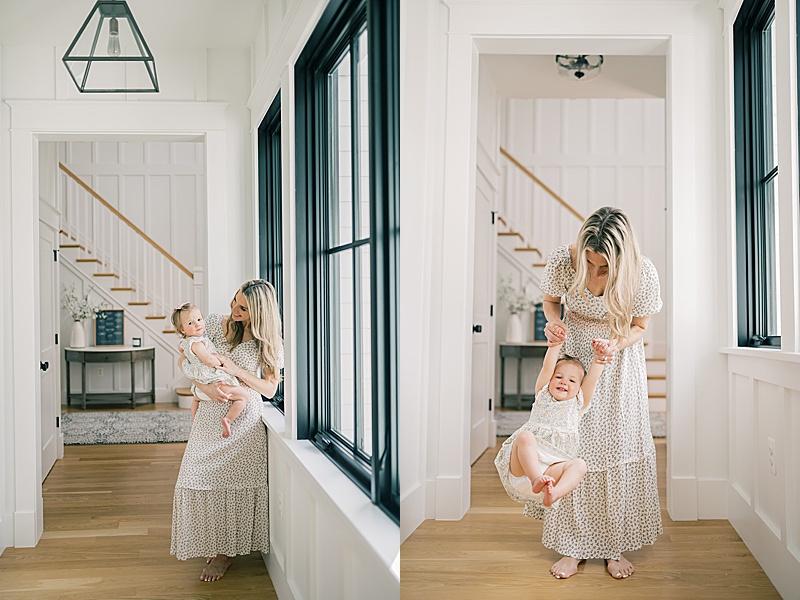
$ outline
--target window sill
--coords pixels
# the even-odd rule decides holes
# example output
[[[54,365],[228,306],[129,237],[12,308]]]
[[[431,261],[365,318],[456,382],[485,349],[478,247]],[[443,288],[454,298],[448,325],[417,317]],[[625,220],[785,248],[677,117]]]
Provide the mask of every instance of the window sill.
[[[800,353],[796,352],[783,351],[778,348],[761,347],[757,348],[743,347],[724,347],[719,349],[721,354],[734,355],[793,363],[800,363]]]
[[[368,497],[321,452],[309,440],[291,440],[285,433],[285,416],[270,403],[265,403],[262,407],[262,418],[273,441],[283,446],[287,453],[292,456],[302,470],[297,474],[313,485],[319,495],[328,499],[332,507],[339,512],[352,528],[372,550],[391,572],[398,582],[400,578],[399,551],[400,530],[398,526],[380,509],[369,501]]]

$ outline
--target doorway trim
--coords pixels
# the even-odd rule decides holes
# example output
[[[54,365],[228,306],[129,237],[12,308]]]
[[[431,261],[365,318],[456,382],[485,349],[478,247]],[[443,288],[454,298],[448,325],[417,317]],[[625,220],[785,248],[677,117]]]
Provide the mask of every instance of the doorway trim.
[[[564,29],[563,17],[542,6],[527,7],[474,5],[451,0],[447,38],[447,98],[445,107],[443,221],[448,224],[442,239],[442,305],[449,308],[442,316],[439,336],[454,348],[469,347],[471,312],[473,262],[472,231],[474,227],[475,187],[475,149],[477,98],[477,65],[480,53],[532,53],[661,54],[667,57],[666,138],[666,243],[667,267],[662,282],[662,296],[667,299],[667,382],[668,417],[667,508],[673,520],[698,519],[697,424],[694,353],[675,353],[676,341],[693,339],[697,318],[693,308],[680,301],[678,290],[694,289],[699,276],[696,257],[706,251],[695,234],[694,208],[699,195],[695,144],[696,106],[703,100],[694,77],[696,54],[694,2],[652,5],[627,14],[623,20],[600,1],[578,22],[570,23],[577,33],[543,34]],[[438,422],[431,428],[439,442],[438,475],[435,481],[435,519],[460,519],[469,508],[470,476],[468,449],[470,416],[469,352],[444,352],[439,361],[441,399]],[[703,502],[716,501],[725,506],[724,485],[706,489]]]
[[[205,140],[207,227],[215,222],[215,230],[224,237],[226,228],[216,226],[225,222],[225,204],[227,168],[225,103],[116,101],[22,101],[6,101],[10,108],[11,246],[14,250],[11,272],[10,315],[33,315],[33,319],[11,318],[9,324],[13,352],[10,357],[12,381],[13,422],[6,432],[14,435],[11,447],[14,474],[9,480],[13,502],[13,547],[34,547],[43,533],[40,431],[39,417],[41,397],[38,372],[40,324],[38,310],[31,311],[31,298],[38,300],[39,293],[38,244],[39,205],[38,200],[38,142],[109,138],[117,140],[128,137],[139,141],[143,138],[189,136]],[[209,254],[207,258],[209,280],[227,281],[227,269],[223,259]]]

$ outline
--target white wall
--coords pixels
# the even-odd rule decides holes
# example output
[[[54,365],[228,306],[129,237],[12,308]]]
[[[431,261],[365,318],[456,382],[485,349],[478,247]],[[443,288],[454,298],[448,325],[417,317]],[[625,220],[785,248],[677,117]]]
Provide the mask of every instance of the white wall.
[[[724,35],[725,111],[720,111],[726,138],[724,181],[726,226],[724,248],[729,257],[722,282],[731,298],[722,311],[727,333],[719,342],[727,368],[730,393],[725,411],[728,435],[728,518],[775,586],[784,598],[796,598],[800,586],[800,380],[797,375],[800,357],[800,217],[797,196],[799,188],[797,130],[797,74],[795,1],[777,0],[775,17],[777,77],[776,85],[778,136],[778,188],[781,326],[781,350],[736,348],[736,279],[740,272],[735,263],[735,199],[732,29],[741,1],[729,1],[724,4]],[[769,439],[774,440],[774,473],[770,470]]]
[[[404,99],[402,121],[405,144],[402,158],[404,201],[403,239],[401,257],[403,267],[400,306],[404,308],[401,318],[421,323],[422,334],[407,333],[401,343],[401,370],[413,384],[402,389],[400,406],[408,409],[401,420],[401,446],[404,450],[402,489],[403,533],[404,538],[425,518],[459,518],[467,510],[462,498],[469,489],[469,464],[461,457],[458,432],[468,424],[469,395],[463,379],[470,365],[451,349],[457,348],[468,330],[471,308],[458,300],[473,297],[468,279],[472,264],[463,240],[469,239],[472,198],[468,186],[475,168],[468,133],[473,126],[475,103],[473,61],[482,48],[501,55],[503,44],[530,45],[532,54],[560,53],[581,45],[590,52],[638,55],[665,53],[667,57],[666,176],[666,264],[661,274],[666,313],[669,412],[668,509],[674,519],[725,517],[727,468],[705,446],[725,447],[727,424],[710,418],[709,412],[725,412],[725,366],[714,358],[721,332],[717,315],[701,315],[695,302],[695,290],[704,290],[703,306],[720,306],[726,303],[727,290],[709,284],[709,269],[719,271],[726,258],[717,251],[720,232],[714,212],[720,210],[719,173],[721,140],[715,127],[722,82],[715,69],[720,52],[721,14],[713,2],[625,2],[603,1],[584,4],[564,22],[562,3],[501,3],[452,0],[437,3],[407,2],[405,31],[414,31],[414,48],[405,51],[405,89],[413,89],[414,100]]]
[[[269,430],[270,460],[271,552],[265,559],[272,581],[281,598],[309,599],[318,598],[399,598],[399,528],[379,509],[310,442],[296,439],[297,390],[294,383],[299,375],[295,359],[296,305],[295,199],[294,182],[295,147],[306,142],[294,139],[294,63],[326,5],[325,0],[297,0],[283,5],[277,2],[268,3],[251,54],[253,58],[253,88],[248,103],[251,110],[251,142],[255,148],[257,128],[278,91],[281,95],[282,176],[284,261],[284,332],[286,353],[285,380],[285,417],[267,406],[265,413]]]

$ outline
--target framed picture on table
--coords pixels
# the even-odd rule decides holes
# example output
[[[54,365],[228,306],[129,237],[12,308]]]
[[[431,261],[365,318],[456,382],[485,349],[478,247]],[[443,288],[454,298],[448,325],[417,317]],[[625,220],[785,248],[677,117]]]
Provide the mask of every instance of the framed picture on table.
[[[96,313],[95,320],[95,346],[124,346],[124,309],[110,309],[108,310],[100,310]]]

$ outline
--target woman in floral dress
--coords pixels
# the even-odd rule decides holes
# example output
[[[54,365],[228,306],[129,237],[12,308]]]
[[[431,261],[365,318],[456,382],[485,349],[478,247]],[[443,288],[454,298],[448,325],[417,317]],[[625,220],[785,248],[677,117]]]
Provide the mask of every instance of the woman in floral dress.
[[[213,582],[224,576],[233,556],[258,551],[269,552],[267,445],[265,426],[262,421],[262,395],[272,398],[278,386],[283,360],[280,319],[274,287],[265,280],[251,280],[242,285],[232,300],[230,316],[208,315],[206,333],[219,351],[224,371],[238,378],[242,386],[194,383],[214,402],[201,402],[193,422],[174,492],[171,554],[182,560],[195,557],[209,557],[199,579]],[[232,425],[230,437],[222,438],[221,421],[228,409],[227,401],[234,397],[247,399],[246,407]]]
[[[642,339],[650,319],[662,306],[658,276],[653,264],[641,255],[627,217],[618,209],[603,207],[590,216],[581,228],[576,244],[556,248],[549,257],[541,285],[547,322],[544,333],[551,342],[565,342],[564,351],[588,364],[591,360],[591,339],[610,339],[611,343],[604,357],[606,368],[597,385],[592,408],[581,420],[579,457],[586,461],[588,472],[572,494],[562,498],[558,509],[533,512],[530,516],[544,519],[542,544],[564,556],[550,568],[555,578],[567,578],[576,573],[579,562],[585,559],[605,559],[609,573],[617,579],[624,579],[634,573],[634,566],[621,555],[653,543],[662,530],[657,485],[655,448],[650,429],[645,357]],[[561,318],[561,298],[566,304],[565,317]]]

